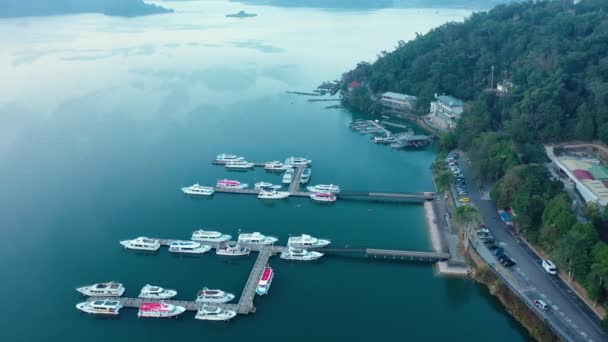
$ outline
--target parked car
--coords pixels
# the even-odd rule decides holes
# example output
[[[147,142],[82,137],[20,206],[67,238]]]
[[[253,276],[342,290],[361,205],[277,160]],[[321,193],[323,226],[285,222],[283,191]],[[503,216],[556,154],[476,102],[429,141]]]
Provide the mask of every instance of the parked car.
[[[487,248],[491,251],[497,250],[498,249],[502,249],[502,247],[501,247],[495,243],[493,244],[487,245]]]
[[[477,229],[478,234],[479,232],[488,234],[491,232],[486,228],[485,229],[485,225],[480,225],[480,227],[481,228]]]
[[[491,238],[487,238],[482,240],[485,245],[495,244],[496,242],[496,240],[495,239],[490,237]]]
[[[499,247],[491,251],[494,256],[498,258],[499,257],[504,254],[504,249],[501,247]]]
[[[551,261],[547,259],[543,259],[541,265],[546,272],[552,275],[556,275],[557,273],[557,269],[554,263]]]
[[[462,203],[469,203],[470,201],[471,200],[467,197],[462,197],[464,198],[460,198],[459,201]]]
[[[538,300],[534,300],[534,305],[540,309],[544,311],[547,311],[549,308],[548,304],[544,301],[540,299],[536,299]]]

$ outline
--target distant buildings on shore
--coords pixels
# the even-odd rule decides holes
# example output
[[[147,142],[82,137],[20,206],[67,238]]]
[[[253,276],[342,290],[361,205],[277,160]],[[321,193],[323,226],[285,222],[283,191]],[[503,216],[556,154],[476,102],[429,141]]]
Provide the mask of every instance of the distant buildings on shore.
[[[393,92],[386,92],[381,95],[379,101],[383,108],[390,111],[403,114],[407,112],[412,111],[414,107],[417,100],[415,96],[404,94],[397,93]]]
[[[449,95],[442,95],[438,96],[435,94],[436,101],[430,102],[430,114],[433,119],[437,119],[443,121],[448,128],[454,128],[458,120],[462,114],[464,110],[464,104],[461,100],[456,98]]]

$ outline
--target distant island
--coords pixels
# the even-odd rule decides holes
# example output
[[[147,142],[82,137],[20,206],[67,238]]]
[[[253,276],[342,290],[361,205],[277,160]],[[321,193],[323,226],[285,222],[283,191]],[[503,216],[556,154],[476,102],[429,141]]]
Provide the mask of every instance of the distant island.
[[[43,0],[0,0],[0,18],[55,15],[83,13],[99,13],[112,16],[120,16],[129,17],[173,12],[173,10],[159,6],[145,3],[143,0]]]
[[[231,17],[242,18],[253,17],[257,16],[257,14],[247,13],[243,11],[239,11],[239,12],[231,14],[227,14],[226,17]]]

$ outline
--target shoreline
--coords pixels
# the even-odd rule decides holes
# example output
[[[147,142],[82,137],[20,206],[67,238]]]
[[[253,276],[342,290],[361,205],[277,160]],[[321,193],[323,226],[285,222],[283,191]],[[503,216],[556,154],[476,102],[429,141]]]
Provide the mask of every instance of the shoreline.
[[[425,217],[427,225],[427,230],[431,244],[432,250],[438,252],[447,252],[452,255],[458,251],[450,251],[447,243],[443,243],[446,241],[446,237],[442,235],[441,231],[438,226],[437,222],[439,222],[432,202],[426,201],[424,204]],[[460,263],[455,263],[451,262],[452,257],[449,261],[436,262],[437,267],[436,268],[438,275],[448,276],[469,277],[469,270],[467,266]]]

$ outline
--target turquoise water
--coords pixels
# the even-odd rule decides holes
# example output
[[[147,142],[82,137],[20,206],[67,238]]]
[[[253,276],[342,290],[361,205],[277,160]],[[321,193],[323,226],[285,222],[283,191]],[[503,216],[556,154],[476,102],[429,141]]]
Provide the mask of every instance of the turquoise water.
[[[186,198],[178,188],[197,182],[211,185],[223,177],[252,183],[261,180],[279,182],[281,176],[260,171],[230,172],[209,163],[218,152],[237,153],[253,161],[280,160],[295,154],[313,159],[312,183],[335,183],[352,190],[428,191],[433,188],[428,169],[435,156],[431,150],[400,152],[370,143],[368,138],[346,128],[353,116],[345,110],[323,109],[331,103],[308,103],[305,97],[283,93],[287,90],[309,90],[322,81],[333,79],[363,58],[371,61],[377,52],[449,20],[462,20],[468,11],[390,9],[372,12],[326,12],[318,10],[247,6],[221,1],[167,3],[178,11],[175,15],[125,19],[88,15],[0,20],[0,73],[4,76],[0,86],[0,226],[4,237],[0,255],[5,310],[0,313],[0,336],[13,341],[139,340],[158,341],[186,339],[233,340],[357,340],[379,338],[438,341],[447,339],[513,341],[529,339],[525,333],[484,290],[468,280],[437,278],[430,266],[330,256],[310,265],[271,260],[276,273],[269,296],[256,299],[257,313],[223,324],[195,321],[191,312],[176,320],[140,320],[133,309],[124,309],[119,317],[111,319],[92,317],[78,312],[73,306],[81,299],[73,287],[93,282],[115,280],[125,283],[127,296],[135,296],[146,282],[177,289],[181,299],[192,299],[203,285],[240,293],[255,259],[223,259],[211,254],[193,258],[172,256],[164,249],[154,255],[124,251],[117,241],[142,235],[169,238],[188,238],[193,230],[203,227],[238,235],[238,229],[276,235],[284,242],[291,235],[306,233],[331,239],[336,246],[430,249],[421,205],[344,201],[328,206],[297,198],[269,203],[246,196],[215,195],[212,199]],[[222,16],[242,8],[261,15],[250,20],[233,21]]]

